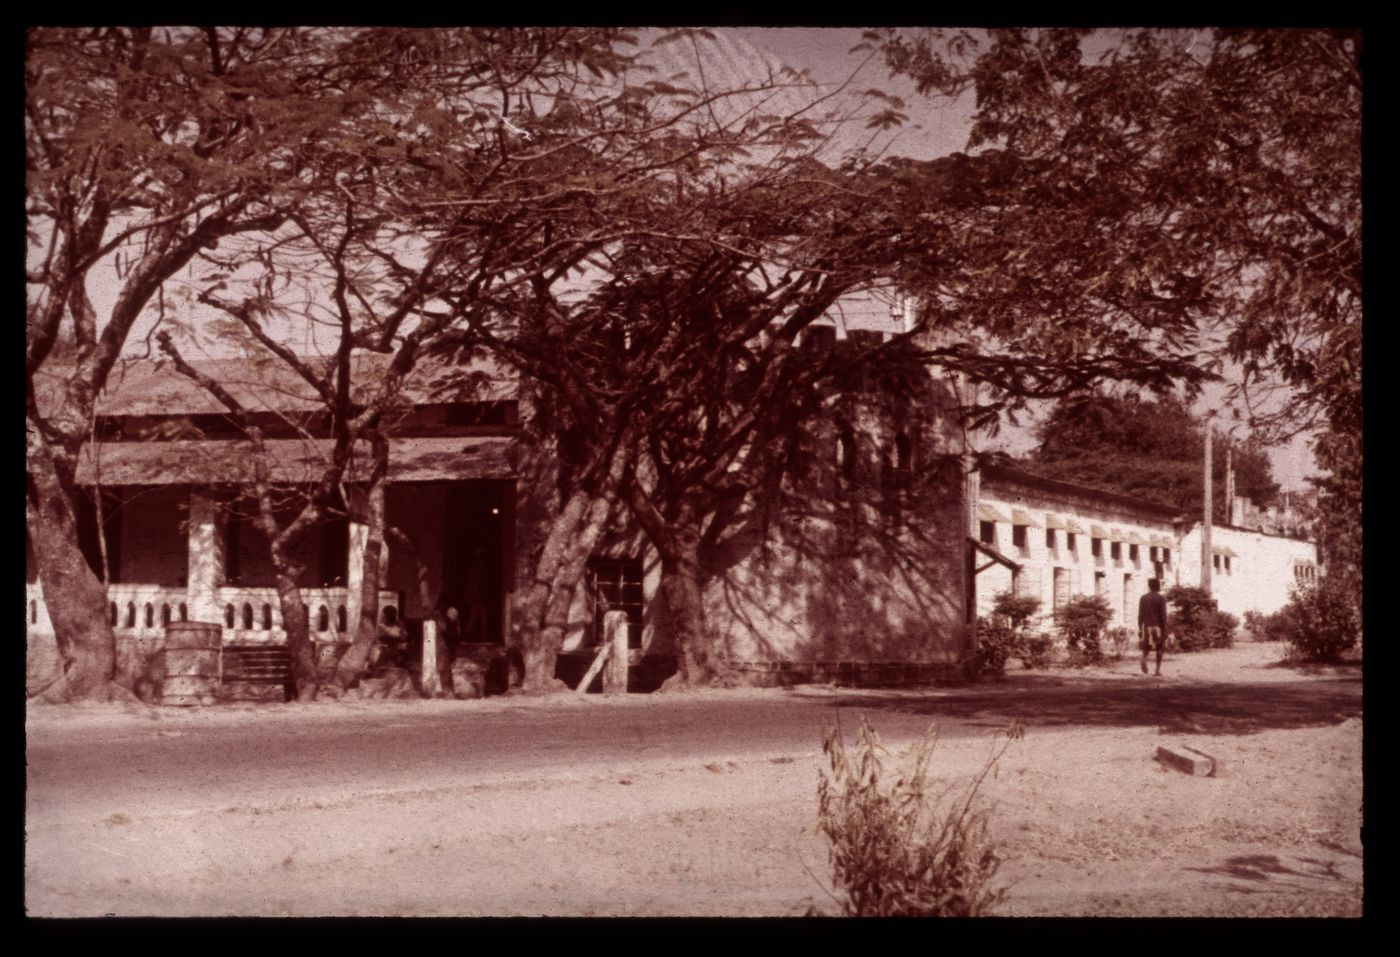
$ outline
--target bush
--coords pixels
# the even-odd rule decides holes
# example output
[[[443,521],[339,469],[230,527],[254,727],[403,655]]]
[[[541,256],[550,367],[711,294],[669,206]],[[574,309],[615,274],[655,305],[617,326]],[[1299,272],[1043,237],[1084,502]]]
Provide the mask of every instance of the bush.
[[[1023,668],[1028,669],[1044,669],[1050,666],[1053,649],[1053,640],[1049,635],[1041,633],[1032,635],[1023,635],[1020,652]]]
[[[1018,595],[1011,592],[1002,592],[994,597],[992,615],[1006,619],[1012,629],[1019,631],[1024,629],[1028,621],[1040,608],[1040,599],[1034,596]]]
[[[1022,640],[1022,634],[1011,626],[998,621],[979,618],[977,624],[977,652],[979,672],[983,674],[1003,675],[1007,658],[1020,655]]]
[[[1243,624],[1245,631],[1254,642],[1277,642],[1290,640],[1297,630],[1297,624],[1290,604],[1272,614],[1264,614],[1253,611],[1245,611]]]
[[[1163,594],[1173,608],[1169,629],[1178,649],[1183,652],[1232,646],[1238,620],[1234,615],[1219,611],[1216,600],[1199,587],[1175,586]]]
[[[988,811],[972,808],[978,788],[1010,741],[992,756],[964,794],[950,798],[947,792],[930,800],[927,789],[927,768],[936,738],[932,727],[922,742],[914,746],[887,785],[881,755],[886,753],[866,720],[862,719],[856,744],[848,751],[835,726],[826,735],[823,748],[832,769],[819,780],[819,828],[830,843],[830,864],[836,886],[845,892],[840,902],[845,916],[980,916],[988,914],[1006,893],[991,884],[1000,862],[988,837]],[[1013,726],[1008,737],[1019,737],[1019,727]]]
[[[1360,634],[1360,617],[1355,603],[1344,589],[1330,587],[1325,577],[1319,584],[1296,589],[1285,609],[1289,643],[1294,656],[1304,661],[1315,662],[1335,662],[1356,645]]]
[[[1069,600],[1055,612],[1055,620],[1069,647],[1071,664],[1080,666],[1102,662],[1103,656],[1100,642],[1105,628],[1112,617],[1112,610],[1107,600],[1101,596],[1078,596]]]

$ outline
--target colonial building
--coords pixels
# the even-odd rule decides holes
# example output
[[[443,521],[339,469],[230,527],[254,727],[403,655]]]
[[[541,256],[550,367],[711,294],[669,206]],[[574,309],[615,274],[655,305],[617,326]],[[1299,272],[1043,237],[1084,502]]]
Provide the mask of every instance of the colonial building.
[[[967,522],[961,468],[961,434],[941,410],[949,395],[935,379],[916,401],[850,383],[828,401],[829,419],[805,438],[800,469],[714,549],[706,571],[705,607],[722,655],[740,671],[800,678],[855,667],[896,669],[909,678],[956,672],[969,657],[971,634],[965,617]],[[100,398],[93,439],[84,450],[76,480],[94,491],[79,516],[80,539],[91,565],[108,580],[109,611],[122,653],[145,653],[159,647],[168,623],[187,620],[220,624],[225,649],[285,644],[268,547],[249,518],[255,449],[212,397],[169,366],[141,361],[127,363]],[[550,519],[551,456],[522,439],[528,414],[512,375],[485,363],[464,370],[422,365],[405,384],[402,406],[390,420],[385,522],[403,534],[386,542],[377,616],[387,626],[416,623],[455,607],[467,644],[505,648],[513,644],[516,598],[529,586],[527,562],[518,559]],[[603,609],[626,611],[633,666],[656,677],[675,656],[666,625],[657,556],[634,529],[618,526],[598,550],[571,611],[559,676],[576,682],[597,649]],[[210,360],[202,367],[252,411],[268,437],[268,478],[288,493],[315,481],[331,448],[327,421],[308,385],[276,361]],[[301,545],[303,595],[315,640],[327,656],[347,641],[357,617],[367,528],[333,516],[320,522]],[[883,330],[840,316],[804,333],[803,349],[841,349],[876,343],[889,334],[888,307]],[[27,562],[26,614],[31,636],[52,634],[33,560]],[[365,481],[370,460],[365,449],[345,473],[347,486]],[[381,355],[361,356],[356,381],[372,381]],[[30,642],[35,670],[53,642]]]
[[[1202,526],[1199,518],[1147,500],[1042,478],[1016,469],[989,466],[982,469],[978,507],[978,544],[986,558],[976,576],[977,612],[986,616],[997,593],[1008,590],[1040,598],[1042,613],[1048,615],[1075,595],[1100,595],[1108,601],[1114,615],[1113,625],[1136,628],[1137,601],[1147,589],[1147,579],[1157,577],[1165,587],[1202,584]],[[1240,616],[1247,611],[1273,613],[1287,603],[1293,585],[1316,577],[1318,557],[1315,544],[1299,538],[1217,523],[1211,530],[1212,592],[1222,610]]]
[[[804,439],[796,467],[711,548],[704,573],[706,614],[721,656],[754,680],[918,680],[960,673],[972,659],[975,623],[1001,590],[1036,595],[1046,615],[1076,594],[1107,598],[1118,624],[1134,625],[1137,600],[1153,575],[1169,585],[1201,582],[1200,523],[1160,504],[990,466],[968,475],[973,440],[950,413],[956,387],[933,375],[894,388],[873,378],[844,382],[823,399],[825,413]],[[214,399],[169,366],[133,361],[110,381],[76,479],[94,492],[79,515],[80,540],[92,566],[108,580],[109,612],[123,654],[141,654],[159,648],[169,622],[217,622],[226,650],[285,644],[268,547],[249,519],[254,449]],[[385,523],[397,531],[384,546],[377,615],[385,627],[408,627],[456,608],[463,642],[479,652],[503,651],[515,642],[516,599],[530,586],[527,556],[551,518],[554,459],[524,439],[530,411],[512,375],[488,362],[462,368],[422,364],[405,383],[402,403],[390,417]],[[651,687],[675,667],[656,555],[636,529],[623,522],[599,546],[570,611],[558,676],[576,684],[596,654],[605,609],[626,612],[635,687]],[[287,492],[314,482],[329,452],[328,423],[308,385],[274,359],[208,361],[202,366],[252,411],[268,437],[268,477]],[[1277,611],[1294,584],[1316,576],[1317,550],[1309,541],[1219,524],[1212,534],[1213,591],[1226,612]],[[302,542],[303,590],[314,638],[326,656],[344,644],[357,617],[367,528],[329,516]],[[807,330],[800,348],[825,351],[876,344],[909,320],[886,308],[883,317],[853,311]],[[52,635],[33,560],[27,562],[26,616],[31,637]],[[367,478],[368,454],[358,454],[344,477],[349,486]],[[53,642],[31,641],[31,666],[42,671]],[[373,381],[382,356],[365,355],[355,381]]]

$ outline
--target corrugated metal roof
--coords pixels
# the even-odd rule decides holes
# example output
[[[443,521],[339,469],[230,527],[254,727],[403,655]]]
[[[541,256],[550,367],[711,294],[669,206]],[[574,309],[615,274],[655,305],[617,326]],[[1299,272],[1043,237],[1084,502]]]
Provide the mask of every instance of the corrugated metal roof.
[[[255,446],[244,440],[200,440],[192,441],[98,443],[96,457],[90,444],[80,454],[77,481],[88,486],[99,479],[103,485],[248,484],[254,479]],[[390,439],[388,478],[393,482],[509,478],[515,474],[515,440],[507,437],[433,438]],[[269,480],[279,483],[302,484],[317,481],[328,463],[332,446],[331,440],[271,440],[266,442]],[[368,477],[370,462],[368,445],[357,448],[344,477],[348,481],[361,481]]]

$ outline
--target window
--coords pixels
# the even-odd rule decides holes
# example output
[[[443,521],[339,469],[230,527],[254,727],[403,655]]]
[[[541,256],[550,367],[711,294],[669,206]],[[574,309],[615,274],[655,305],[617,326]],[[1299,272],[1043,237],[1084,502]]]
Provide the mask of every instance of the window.
[[[1091,555],[1095,558],[1102,559],[1102,549],[1103,539],[1096,537],[1091,537]]]
[[[1163,564],[1170,565],[1171,563],[1171,552],[1170,548],[1164,547],[1162,549],[1162,560]]]
[[[1231,563],[1231,559],[1229,555],[1223,557],[1224,570],[1227,575],[1232,574]]]
[[[1218,553],[1212,556],[1212,565],[1215,570],[1220,570],[1221,566],[1221,557]]]
[[[1046,547],[1052,550],[1056,548],[1055,535],[1055,530],[1051,528],[1047,528],[1045,531],[1045,535]]]
[[[1121,543],[1117,542],[1110,542],[1110,554],[1112,559],[1116,562],[1120,562],[1122,557],[1121,547]]]
[[[591,579],[590,595],[593,606],[593,627],[592,642],[595,646],[604,640],[603,617],[608,610],[622,610],[628,615],[628,648],[641,648],[643,612],[642,561],[635,559],[595,559],[591,564]]]
[[[980,534],[980,541],[986,544],[995,545],[995,523],[988,521],[981,521],[979,530]]]
[[[1139,546],[1135,544],[1129,544],[1129,560],[1135,564],[1139,562]]]
[[[1076,533],[1067,530],[1066,535],[1066,539],[1067,547],[1071,552],[1075,551],[1077,546]]]
[[[1014,546],[1025,549],[1027,546],[1027,526],[1023,525],[1013,525],[1012,530],[1012,541]]]

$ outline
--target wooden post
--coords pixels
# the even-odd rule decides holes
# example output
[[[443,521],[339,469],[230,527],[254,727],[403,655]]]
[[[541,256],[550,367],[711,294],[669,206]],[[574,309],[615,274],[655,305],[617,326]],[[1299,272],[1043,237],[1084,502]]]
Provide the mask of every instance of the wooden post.
[[[619,610],[605,612],[603,626],[606,643],[611,646],[611,655],[603,674],[603,693],[626,693],[627,687],[629,660],[628,640],[629,630],[626,612]]]
[[[421,672],[421,684],[424,695],[430,697],[437,697],[441,691],[441,687],[438,670],[437,637],[437,623],[430,618],[423,621],[423,632]]]
[[[581,680],[575,689],[575,693],[582,695],[587,693],[590,685],[597,676],[610,656],[614,646],[606,641],[601,644],[599,652]]]

